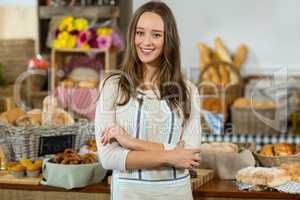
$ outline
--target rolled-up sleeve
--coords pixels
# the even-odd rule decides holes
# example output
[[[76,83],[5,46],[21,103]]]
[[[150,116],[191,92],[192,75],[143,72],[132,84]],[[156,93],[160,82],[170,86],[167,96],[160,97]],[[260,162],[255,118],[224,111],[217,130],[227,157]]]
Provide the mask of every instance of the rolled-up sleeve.
[[[190,82],[188,80],[187,84],[189,87],[191,96],[191,113],[190,117],[183,128],[183,134],[182,138],[185,142],[185,148],[196,148],[200,147],[201,141],[201,132],[200,111],[200,98],[198,90],[196,86]]]
[[[102,133],[104,129],[116,125],[116,112],[115,101],[117,97],[118,93],[118,77],[113,76],[103,82],[100,86],[100,94],[99,98],[97,102],[96,110],[95,127],[95,135],[99,157],[102,165],[105,169],[109,169],[122,171],[126,169],[126,158],[129,151],[121,146],[116,142],[111,143],[104,146],[100,143]]]

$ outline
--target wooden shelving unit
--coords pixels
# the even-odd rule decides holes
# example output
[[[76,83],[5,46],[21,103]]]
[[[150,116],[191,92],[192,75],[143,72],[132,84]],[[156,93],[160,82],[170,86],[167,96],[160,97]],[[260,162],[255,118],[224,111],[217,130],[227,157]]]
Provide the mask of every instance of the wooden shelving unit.
[[[116,68],[116,52],[106,49],[108,50],[102,49],[66,49],[63,48],[59,49],[53,49],[51,55],[51,92],[53,95],[59,78],[57,75],[58,73],[58,69],[66,64],[65,61],[66,56],[91,53],[98,55],[96,54],[102,54],[104,57],[104,71],[108,71],[112,69]]]
[[[102,5],[104,6],[84,6],[64,7],[58,7],[60,8],[44,6],[39,6],[39,18],[42,19],[51,19],[51,17],[61,15],[71,15],[74,17],[94,18],[96,19],[103,18],[107,18],[118,17],[119,15],[119,8],[114,6]]]

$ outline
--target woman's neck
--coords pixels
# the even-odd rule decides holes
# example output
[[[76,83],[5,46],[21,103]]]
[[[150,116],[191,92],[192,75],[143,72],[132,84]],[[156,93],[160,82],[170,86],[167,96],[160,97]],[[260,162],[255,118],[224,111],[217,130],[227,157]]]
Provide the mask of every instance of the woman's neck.
[[[154,89],[155,87],[158,83],[157,83],[159,80],[157,78],[159,68],[160,67],[156,66],[145,64],[144,67],[144,71],[143,86],[142,88],[145,89]]]

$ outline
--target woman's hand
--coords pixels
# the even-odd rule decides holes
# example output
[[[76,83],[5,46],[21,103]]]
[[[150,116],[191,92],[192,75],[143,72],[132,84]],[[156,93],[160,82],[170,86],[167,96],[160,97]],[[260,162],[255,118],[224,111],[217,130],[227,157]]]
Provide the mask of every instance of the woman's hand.
[[[199,154],[201,150],[199,149],[184,149],[184,142],[182,141],[180,141],[174,150],[170,150],[168,154],[168,164],[173,166],[177,168],[188,169],[192,170],[193,169],[197,168],[199,165],[199,161],[201,160],[201,156],[200,158]]]
[[[129,149],[131,149],[133,140],[134,138],[131,137],[124,129],[119,126],[115,125],[117,126],[112,126],[114,127],[104,129],[103,133],[102,134],[101,142],[104,146],[105,145],[114,141],[116,141],[123,147]]]

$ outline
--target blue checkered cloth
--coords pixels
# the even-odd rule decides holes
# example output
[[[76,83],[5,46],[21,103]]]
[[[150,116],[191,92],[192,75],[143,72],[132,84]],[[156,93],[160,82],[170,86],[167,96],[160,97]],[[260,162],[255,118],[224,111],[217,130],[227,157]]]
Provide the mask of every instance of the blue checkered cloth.
[[[205,142],[255,142],[256,144],[256,149],[260,149],[263,145],[267,144],[271,144],[285,142],[292,144],[299,144],[300,142],[300,135],[283,134],[279,135],[259,135],[261,134],[255,135],[246,135],[230,134],[218,135],[214,134],[210,134],[203,132],[202,135],[202,141]]]
[[[214,134],[215,134],[219,135],[223,133],[224,129],[224,115],[222,114],[214,113],[206,111],[203,110],[203,116],[206,123],[208,127],[212,132]]]

